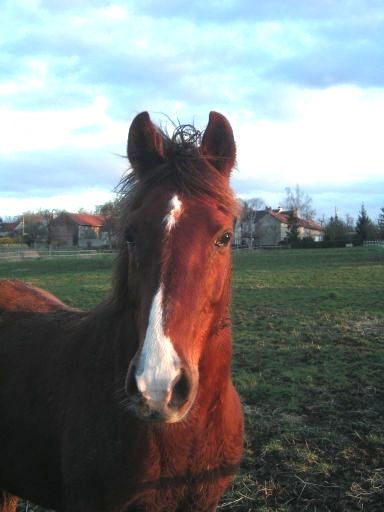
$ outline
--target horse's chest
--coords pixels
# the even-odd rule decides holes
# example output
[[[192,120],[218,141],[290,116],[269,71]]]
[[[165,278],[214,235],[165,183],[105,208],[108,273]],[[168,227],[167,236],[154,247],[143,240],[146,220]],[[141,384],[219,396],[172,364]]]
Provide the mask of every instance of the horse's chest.
[[[215,508],[220,497],[223,491],[228,484],[228,479],[221,481],[216,478],[211,480],[205,473],[205,481],[199,478],[182,475],[168,479],[163,479],[156,482],[156,484],[149,488],[129,505],[123,512],[212,512]],[[200,473],[200,478],[204,475]]]
[[[154,512],[199,512],[212,511],[223,491],[232,477],[223,458],[221,443],[205,435],[186,442],[185,436],[181,438],[175,436],[167,442],[155,443],[149,452],[148,463],[142,474],[135,505],[127,508],[127,512],[133,511]]]

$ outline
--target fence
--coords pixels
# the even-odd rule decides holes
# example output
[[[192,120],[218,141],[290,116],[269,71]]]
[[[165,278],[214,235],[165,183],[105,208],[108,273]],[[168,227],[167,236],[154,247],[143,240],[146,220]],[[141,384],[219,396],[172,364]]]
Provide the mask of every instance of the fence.
[[[259,244],[251,246],[233,244],[231,248],[235,251],[251,251],[263,249],[264,250],[281,250],[288,249],[291,247],[288,245],[281,245],[283,244],[275,245],[268,245],[264,244],[264,245]]]
[[[384,248],[384,240],[367,240],[369,241],[364,241],[363,244],[365,246],[383,246]]]
[[[68,257],[81,258],[92,258],[110,254],[116,254],[117,251],[108,249],[100,250],[91,249],[89,250],[61,250],[37,249],[15,248],[8,247],[0,249],[0,260],[14,261],[49,258],[64,258]]]

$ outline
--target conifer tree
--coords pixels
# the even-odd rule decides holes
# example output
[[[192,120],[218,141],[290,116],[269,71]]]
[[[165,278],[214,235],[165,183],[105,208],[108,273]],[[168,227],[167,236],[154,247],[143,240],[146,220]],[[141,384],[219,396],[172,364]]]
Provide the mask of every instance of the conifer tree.
[[[381,209],[381,213],[379,214],[378,221],[378,234],[380,238],[384,240],[384,207],[382,208]]]
[[[296,210],[292,210],[289,214],[288,219],[288,227],[287,238],[288,242],[292,243],[293,242],[297,242],[299,239],[299,221]]]
[[[369,217],[363,202],[361,207],[356,224],[356,230],[358,241],[361,243],[366,240],[368,240],[376,237],[376,229],[373,223]]]
[[[325,227],[325,240],[336,241],[343,241],[348,239],[348,227],[346,223],[336,215],[335,217],[330,217],[330,218]]]

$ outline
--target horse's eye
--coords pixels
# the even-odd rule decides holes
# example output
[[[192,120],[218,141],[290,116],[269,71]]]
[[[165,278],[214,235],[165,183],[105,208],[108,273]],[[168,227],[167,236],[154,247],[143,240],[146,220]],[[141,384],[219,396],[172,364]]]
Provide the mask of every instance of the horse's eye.
[[[231,241],[232,235],[230,232],[226,232],[218,238],[215,242],[215,245],[218,247],[223,247],[227,246],[230,242]]]

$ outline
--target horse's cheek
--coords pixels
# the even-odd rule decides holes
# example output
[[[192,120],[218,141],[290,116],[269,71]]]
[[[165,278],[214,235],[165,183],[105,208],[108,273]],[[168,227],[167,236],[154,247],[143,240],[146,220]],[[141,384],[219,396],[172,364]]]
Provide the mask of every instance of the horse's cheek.
[[[212,261],[211,274],[209,281],[209,294],[212,304],[215,304],[221,301],[223,295],[227,277],[227,269],[220,266],[218,261]]]

